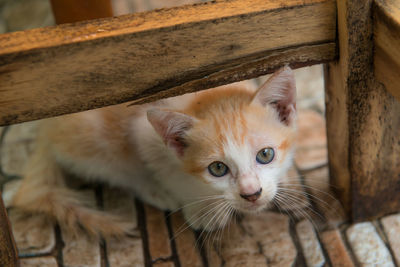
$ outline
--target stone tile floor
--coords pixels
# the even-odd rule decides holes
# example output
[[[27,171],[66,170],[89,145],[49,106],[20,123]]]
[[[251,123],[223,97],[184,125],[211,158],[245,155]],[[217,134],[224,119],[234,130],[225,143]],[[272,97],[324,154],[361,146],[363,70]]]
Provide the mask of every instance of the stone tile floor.
[[[8,181],[4,178],[18,176],[34,144],[35,122],[14,125],[7,130],[0,128],[0,133],[4,133],[1,148],[1,164],[5,173],[0,175],[0,181],[7,181],[1,188],[11,222],[21,261],[21,266],[199,266],[394,266],[400,265],[400,214],[393,214],[373,221],[354,224],[349,224],[342,214],[341,207],[331,196],[328,175],[325,131],[322,68],[317,66],[312,68],[296,70],[296,76],[298,88],[299,130],[295,167],[289,175],[299,178],[294,188],[301,186],[303,193],[295,195],[281,214],[277,210],[264,212],[258,216],[247,216],[239,218],[221,233],[205,236],[186,228],[181,213],[166,213],[135,200],[127,193],[101,186],[86,188],[93,196],[100,207],[110,211],[115,209],[135,223],[136,229],[133,234],[120,240],[93,241],[83,235],[78,238],[71,237],[58,226],[39,216],[27,217],[17,213],[9,204],[13,193],[18,186],[18,178]],[[52,25],[54,21],[48,0],[0,0],[0,33],[5,32]],[[202,1],[190,0],[113,0],[113,7],[115,15],[144,11],[156,8],[168,7]],[[256,79],[258,83],[266,78]]]

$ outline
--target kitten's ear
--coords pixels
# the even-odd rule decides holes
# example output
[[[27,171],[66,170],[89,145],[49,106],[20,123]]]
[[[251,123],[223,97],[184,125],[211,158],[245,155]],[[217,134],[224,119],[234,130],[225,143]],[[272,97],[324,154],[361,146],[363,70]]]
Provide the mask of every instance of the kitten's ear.
[[[293,122],[296,110],[296,89],[295,80],[293,72],[290,67],[286,66],[275,72],[261,87],[260,87],[251,103],[257,103],[263,105],[270,105],[274,107],[278,113],[280,119],[284,124],[289,125]]]
[[[195,121],[195,119],[185,114],[178,112],[163,110],[157,108],[153,108],[155,109],[150,109],[147,113],[148,120],[151,124],[155,130],[162,138],[164,142],[167,146],[172,148],[176,151],[179,156],[182,156],[187,145],[184,138],[188,130],[192,128]]]

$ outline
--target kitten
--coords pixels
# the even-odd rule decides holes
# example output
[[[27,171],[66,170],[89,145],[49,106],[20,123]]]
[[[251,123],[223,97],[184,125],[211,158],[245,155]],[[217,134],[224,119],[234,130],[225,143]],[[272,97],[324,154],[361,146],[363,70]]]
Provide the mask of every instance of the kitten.
[[[83,195],[66,186],[64,170],[89,180],[105,182],[113,186],[129,189],[142,200],[162,210],[174,210],[182,207],[185,219],[195,229],[211,230],[222,227],[227,223],[232,212],[257,212],[269,207],[276,193],[279,182],[285,175],[292,163],[296,128],[296,92],[293,71],[288,67],[283,67],[255,92],[238,85],[230,85],[181,96],[139,106],[128,107],[124,104],[45,120],[41,124],[36,148],[27,165],[22,184],[13,199],[13,206],[28,212],[43,213],[55,219],[63,226],[75,230],[82,227],[94,235],[120,235],[129,231],[129,225],[113,215],[94,209]]]

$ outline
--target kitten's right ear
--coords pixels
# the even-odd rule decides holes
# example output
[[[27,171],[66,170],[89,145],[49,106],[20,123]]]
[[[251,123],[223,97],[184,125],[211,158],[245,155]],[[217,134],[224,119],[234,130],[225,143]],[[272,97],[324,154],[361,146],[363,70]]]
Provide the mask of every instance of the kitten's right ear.
[[[182,156],[187,145],[185,141],[186,132],[193,127],[195,120],[194,118],[185,114],[178,112],[171,111],[155,108],[147,111],[147,118],[155,130],[161,137],[166,145],[174,149],[178,155],[178,156]]]
[[[264,106],[269,104],[275,108],[279,115],[280,120],[286,125],[290,125],[294,118],[295,113],[296,109],[296,89],[295,80],[293,72],[289,66],[285,66],[273,74],[260,88],[257,92],[252,102],[260,104]]]

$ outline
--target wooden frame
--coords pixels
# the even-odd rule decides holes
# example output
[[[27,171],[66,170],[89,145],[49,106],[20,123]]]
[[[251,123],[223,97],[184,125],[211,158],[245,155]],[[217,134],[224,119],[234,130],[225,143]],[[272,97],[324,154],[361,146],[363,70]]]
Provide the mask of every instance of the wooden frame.
[[[137,103],[141,103],[165,97],[208,88],[227,83],[259,76],[270,72],[289,62],[295,67],[329,61],[335,58],[336,13],[333,0],[316,0],[298,1],[230,0],[214,2],[84,22],[0,35],[0,125],[15,123],[90,109],[133,100]],[[41,99],[46,95],[46,105]]]
[[[262,0],[226,0],[123,16],[0,35],[0,126],[91,109],[124,102],[142,103],[166,97],[204,89],[269,73],[286,63],[294,67],[330,62],[325,69],[328,140],[331,179],[344,206],[354,220],[361,220],[400,210],[400,163],[400,106],[399,100],[400,41],[400,0],[340,0],[336,2],[332,0],[282,0],[270,2]],[[6,263],[16,267],[16,255],[8,225],[4,208],[0,206],[0,226],[3,231],[0,237],[0,264]]]

